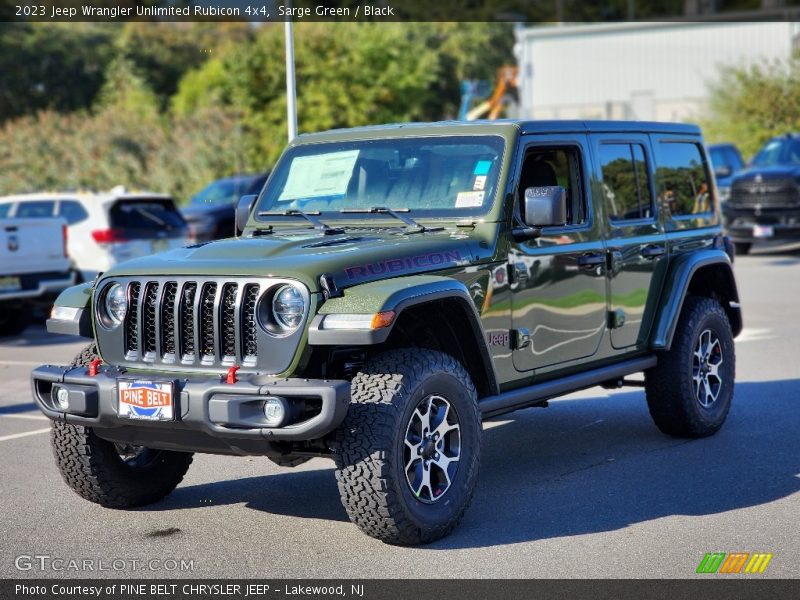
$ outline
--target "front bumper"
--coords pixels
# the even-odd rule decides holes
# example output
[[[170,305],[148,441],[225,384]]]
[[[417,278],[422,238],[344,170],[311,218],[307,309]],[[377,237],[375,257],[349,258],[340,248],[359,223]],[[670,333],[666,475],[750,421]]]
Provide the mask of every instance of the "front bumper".
[[[767,241],[795,241],[800,240],[800,210],[783,210],[763,209],[759,211],[752,209],[739,208],[723,206],[723,216],[726,233],[733,241],[741,243],[749,243]],[[757,227],[770,227],[773,235],[763,236],[755,234]]]
[[[349,403],[350,383],[342,380],[279,379],[258,375],[242,377],[237,383],[225,384],[219,376],[181,378],[129,372],[111,367],[101,368],[96,376],[90,376],[86,367],[64,367],[44,365],[32,370],[31,377],[33,396],[40,410],[50,419],[92,428],[99,437],[112,441],[163,449],[227,454],[262,455],[271,454],[274,442],[310,441],[321,438],[338,427],[346,415]],[[118,378],[174,382],[175,419],[170,421],[150,421],[125,418],[118,415]],[[275,429],[263,425],[262,403],[270,396],[278,396],[296,402],[301,400],[312,408],[296,422]],[[69,410],[65,411],[58,407],[51,395],[54,383],[70,392]]]

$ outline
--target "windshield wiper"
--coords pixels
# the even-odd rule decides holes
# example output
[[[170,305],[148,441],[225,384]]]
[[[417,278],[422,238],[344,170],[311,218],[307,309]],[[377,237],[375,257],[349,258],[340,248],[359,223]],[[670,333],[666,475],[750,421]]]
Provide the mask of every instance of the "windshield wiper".
[[[436,231],[444,229],[443,227],[437,227],[433,228],[427,227],[417,222],[411,218],[402,214],[411,212],[411,209],[405,208],[392,209],[387,207],[372,207],[370,208],[349,208],[341,209],[339,213],[348,214],[387,214],[401,221],[414,230],[409,230],[408,233],[416,233]]]
[[[258,216],[263,216],[267,217],[276,216],[300,216],[311,222],[314,228],[326,235],[340,234],[345,232],[340,228],[333,228],[316,218],[321,214],[319,211],[313,212],[306,212],[296,209],[290,209],[282,212],[269,212],[263,211],[258,213]]]

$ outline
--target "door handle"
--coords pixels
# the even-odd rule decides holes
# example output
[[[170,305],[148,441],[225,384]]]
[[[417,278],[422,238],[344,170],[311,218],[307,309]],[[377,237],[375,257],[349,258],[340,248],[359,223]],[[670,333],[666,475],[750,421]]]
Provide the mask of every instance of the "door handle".
[[[605,254],[593,253],[589,253],[581,256],[577,259],[577,265],[580,267],[593,267],[606,264],[606,258]]]
[[[641,256],[645,258],[655,258],[666,254],[666,249],[664,246],[656,245],[648,245],[641,249]]]

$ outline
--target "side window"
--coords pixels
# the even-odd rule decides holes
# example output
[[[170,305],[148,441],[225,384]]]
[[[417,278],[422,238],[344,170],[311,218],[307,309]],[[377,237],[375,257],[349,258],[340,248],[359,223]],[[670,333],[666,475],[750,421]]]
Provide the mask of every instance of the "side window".
[[[21,202],[18,207],[16,213],[16,218],[47,218],[53,216],[54,206],[54,201],[32,201],[30,202]]]
[[[708,171],[698,144],[686,142],[660,142],[656,149],[656,159],[658,166],[656,170],[659,198],[662,204],[674,217],[712,213],[713,209],[710,191]]]
[[[644,149],[640,144],[609,143],[600,145],[599,156],[602,174],[606,211],[612,222],[652,218],[654,214],[652,198],[648,181],[648,172]]]
[[[72,225],[84,220],[89,216],[86,210],[79,202],[72,200],[62,200],[59,207],[59,216],[64,217],[68,224],[68,225]]]
[[[526,152],[522,167],[518,188],[518,206],[524,206],[524,199],[525,189],[532,187],[561,186],[565,189],[567,198],[567,225],[579,225],[585,223],[587,219],[586,203],[582,189],[581,162],[580,151],[575,147],[552,148],[534,147]]]

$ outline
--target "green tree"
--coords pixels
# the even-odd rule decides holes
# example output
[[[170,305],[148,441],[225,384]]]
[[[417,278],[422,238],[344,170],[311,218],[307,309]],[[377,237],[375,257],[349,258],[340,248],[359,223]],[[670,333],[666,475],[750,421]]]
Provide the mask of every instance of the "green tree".
[[[462,78],[493,78],[497,67],[511,60],[512,32],[509,26],[461,23],[417,24],[398,23],[364,24],[300,23],[295,28],[299,128],[301,132],[390,122],[432,120],[454,116],[459,102],[459,83]],[[237,44],[184,77],[172,105],[177,114],[184,115],[204,106],[222,105],[232,107],[242,115],[248,163],[255,167],[273,162],[285,144],[285,120],[286,108],[283,28],[265,25],[252,41]]]
[[[164,108],[168,105],[170,97],[176,92],[178,83],[186,72],[199,67],[226,45],[243,41],[252,36],[251,28],[245,23],[229,23],[129,22],[124,25],[115,44],[118,52],[131,61],[158,98],[160,103]]]
[[[68,111],[89,107],[102,84],[106,67],[113,56],[112,36],[118,26],[101,23],[0,23],[0,122],[44,109]]]
[[[752,155],[768,138],[788,132],[800,130],[800,57],[795,56],[787,61],[778,61],[765,64],[756,64],[746,67],[731,67],[723,69],[719,79],[710,86],[710,98],[708,112],[703,124],[707,142],[735,142],[746,156]]]

